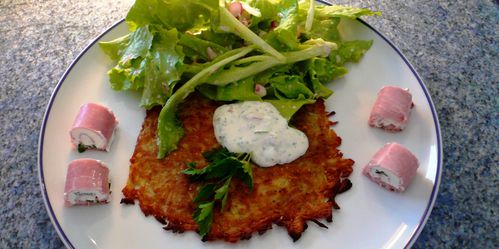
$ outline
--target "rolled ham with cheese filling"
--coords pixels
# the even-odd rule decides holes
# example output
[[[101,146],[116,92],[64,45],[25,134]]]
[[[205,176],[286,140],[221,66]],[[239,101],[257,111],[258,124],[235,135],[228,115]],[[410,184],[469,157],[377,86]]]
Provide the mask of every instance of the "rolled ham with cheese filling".
[[[389,190],[397,192],[404,192],[409,185],[416,174],[419,164],[418,160],[408,149],[397,143],[388,143],[380,149],[363,169],[363,174],[381,186]]]
[[[410,112],[413,106],[412,97],[411,93],[406,89],[394,86],[384,86],[378,93],[377,98],[372,108],[368,123],[371,127],[378,127],[391,132],[395,132],[402,131],[408,123]]]
[[[112,111],[101,105],[93,103],[88,103],[81,106],[80,111],[74,121],[70,134],[72,142],[78,149],[79,152],[83,152],[87,149],[93,149],[109,151],[112,141],[114,137],[114,133],[118,123]]]
[[[109,169],[105,164],[98,160],[84,158],[86,159],[76,159],[69,164],[66,179],[64,195],[65,203],[66,206],[84,205],[91,205],[101,203],[107,203],[110,195]]]

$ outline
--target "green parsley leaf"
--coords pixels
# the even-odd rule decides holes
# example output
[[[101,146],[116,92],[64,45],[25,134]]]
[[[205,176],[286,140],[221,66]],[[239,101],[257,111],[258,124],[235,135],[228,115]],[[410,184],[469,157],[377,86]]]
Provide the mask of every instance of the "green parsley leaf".
[[[221,211],[224,211],[228,199],[230,184],[234,177],[242,180],[252,191],[253,187],[253,180],[251,166],[250,162],[251,154],[243,154],[231,153],[225,148],[218,148],[202,154],[209,163],[205,168],[196,168],[196,162],[187,163],[188,168],[182,171],[182,173],[188,175],[191,180],[196,181],[203,181],[204,183],[199,189],[193,201],[198,205],[195,210],[192,217],[199,227],[199,233],[202,237],[209,233],[211,226],[214,206],[219,202]]]
[[[217,200],[222,200],[221,203],[221,210],[223,211],[225,207],[225,205],[227,201],[229,187],[232,177],[228,177],[227,179],[222,186],[215,191],[215,195],[214,199]]]
[[[249,154],[245,154],[249,156],[248,157],[247,160],[245,157],[241,163],[241,167],[237,168],[235,175],[237,178],[242,180],[249,188],[251,191],[253,188],[253,179],[251,165],[249,161],[251,156]]]
[[[195,212],[194,213],[193,217],[195,221],[199,226],[199,234],[204,237],[209,231],[210,230],[212,221],[213,213],[214,202],[212,201],[213,202],[208,202],[199,204]]]
[[[209,151],[203,153],[203,157],[210,162],[218,161],[230,156],[233,156],[238,155],[230,152],[224,147],[221,148],[216,148]]]
[[[81,143],[79,143],[77,147],[78,152],[81,153],[82,153],[89,149],[96,149],[96,146],[94,145],[90,145],[88,146]]]
[[[215,189],[216,189],[217,185],[218,184],[204,184],[200,189],[198,193],[194,199],[193,202],[198,203],[200,203],[208,201],[213,198]]]

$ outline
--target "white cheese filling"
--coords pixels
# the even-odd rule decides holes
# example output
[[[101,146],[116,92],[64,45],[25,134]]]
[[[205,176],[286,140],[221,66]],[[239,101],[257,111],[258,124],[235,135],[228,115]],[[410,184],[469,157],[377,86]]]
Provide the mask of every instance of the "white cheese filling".
[[[245,101],[243,102],[221,106],[215,111],[213,119],[214,129],[216,138],[219,143],[230,151],[236,153],[251,153],[253,162],[260,166],[265,167],[272,166],[291,162],[303,155],[306,151],[309,144],[306,135],[302,132],[296,129],[289,127],[286,120],[280,114],[276,108],[270,103],[257,101]]]
[[[115,131],[113,131],[112,136],[108,142],[105,137],[100,131],[96,131],[89,129],[79,127],[71,129],[71,136],[75,145],[81,144],[87,147],[91,147],[94,146],[98,149],[109,151],[109,150],[114,139],[114,135]]]
[[[394,173],[391,171],[387,169],[377,166],[375,166],[370,169],[369,173],[372,178],[380,179],[383,182],[395,188],[399,188],[401,184],[400,178]]]
[[[107,201],[109,195],[103,193],[99,191],[86,189],[79,189],[81,190],[72,191],[68,193],[66,193],[68,197],[67,199],[69,203],[73,204],[72,205],[83,202],[91,202],[93,203]]]
[[[404,129],[406,125],[392,119],[386,118],[379,118],[374,121],[374,126],[377,127],[386,127],[393,126],[396,128],[400,129]]]

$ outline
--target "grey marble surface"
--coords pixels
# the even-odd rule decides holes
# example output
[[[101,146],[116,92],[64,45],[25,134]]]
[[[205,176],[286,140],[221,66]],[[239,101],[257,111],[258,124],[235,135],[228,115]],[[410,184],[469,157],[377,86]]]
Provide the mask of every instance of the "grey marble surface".
[[[444,167],[440,189],[434,209],[414,248],[499,248],[498,222],[499,192],[498,170],[499,166],[499,119],[498,36],[499,10],[497,1],[438,1],[422,0],[408,1],[337,1],[341,3],[372,8],[383,12],[383,17],[364,18],[395,43],[404,53],[426,83],[439,115],[444,145]],[[28,0],[0,0],[0,132],[1,139],[0,156],[0,248],[63,248],[45,210],[38,182],[37,156],[38,138],[44,112],[52,92],[65,70],[87,44],[109,26],[124,17],[132,1],[128,0],[119,1],[61,0],[48,1]]]

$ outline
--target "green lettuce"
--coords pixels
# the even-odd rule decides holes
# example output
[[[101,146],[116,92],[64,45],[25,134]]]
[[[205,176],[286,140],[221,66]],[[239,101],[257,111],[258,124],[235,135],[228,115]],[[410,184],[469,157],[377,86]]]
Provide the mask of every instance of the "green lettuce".
[[[250,28],[254,30],[261,29],[267,29],[271,27],[271,22],[277,20],[279,11],[281,4],[286,5],[288,2],[282,3],[280,1],[258,0],[247,0],[241,2],[245,2],[249,5],[256,9],[260,10],[260,16],[251,16]]]
[[[176,112],[178,107],[190,93],[194,91],[196,87],[203,83],[207,77],[227,64],[244,56],[253,50],[255,47],[250,46],[229,51],[224,56],[220,56],[219,61],[218,61],[201,71],[189,80],[170,96],[160,112],[158,119],[158,127],[157,131],[158,137],[158,158],[163,158],[168,153],[177,148],[177,144],[183,136],[183,129],[181,124],[176,117]]]
[[[353,62],[357,63],[369,49],[372,45],[374,41],[368,40],[367,41],[361,40],[357,40],[353,41],[345,41],[340,43],[338,49],[330,53],[329,57],[333,60],[336,65],[342,65],[348,62]]]
[[[333,5],[317,5],[316,8],[314,18],[321,19],[340,17],[342,18],[355,19],[364,16],[381,15],[381,12],[372,11],[368,9],[363,8],[359,8],[347,6]],[[308,2],[304,3],[304,8],[308,8]]]
[[[192,61],[196,61],[200,59],[206,61],[211,61],[219,55],[224,53],[228,51],[228,49],[214,42],[202,39],[200,37],[190,34],[183,34],[179,40],[179,44],[183,46],[184,52],[186,54],[190,57]]]
[[[310,32],[309,30],[305,35],[310,38],[321,38],[328,41],[335,42],[340,42],[341,40],[340,34],[338,30],[338,26],[340,22],[340,18],[331,18],[322,20],[318,19],[314,19],[313,22]]]
[[[108,72],[111,85],[114,90],[142,90],[141,106],[148,109],[158,105],[164,105],[167,99],[171,94],[176,83],[180,80],[182,73],[184,55],[182,51],[182,47],[178,46],[178,33],[176,29],[167,30],[155,25],[145,25],[137,28],[130,34],[112,41],[99,43],[100,47],[112,59],[117,60],[117,65]]]
[[[276,58],[277,60],[282,62],[285,59],[282,54],[275,49],[247,27],[238,20],[229,12],[225,6],[219,6],[219,18],[214,23],[218,30],[230,32],[240,37],[246,41],[254,45],[264,52],[269,54]]]
[[[300,17],[298,11],[298,1],[293,0],[291,1],[284,1],[284,3],[279,5],[277,15],[278,19],[274,21],[278,23],[278,24],[274,29],[270,31],[268,35],[266,36],[266,40],[268,43],[281,50],[297,50],[300,44],[297,36],[298,32],[299,24],[303,22],[303,17]]]
[[[307,60],[316,57],[327,57],[332,50],[336,49],[336,44],[328,42],[319,39],[317,40],[309,40],[309,43],[305,43],[300,46],[304,49],[296,51],[282,53],[284,60],[280,60],[272,56],[266,55],[257,55],[244,58],[234,62],[230,67],[225,70],[222,70],[212,75],[207,79],[206,83],[216,85],[222,86],[230,83],[262,72],[276,66],[281,66],[287,64],[293,64],[297,62]]]
[[[230,102],[251,100],[271,102],[288,121],[303,105],[315,102],[319,98],[327,98],[333,93],[326,85],[331,81],[348,73],[344,63],[358,62],[372,45],[372,41],[344,41],[337,29],[342,18],[354,19],[364,15],[380,15],[367,9],[337,6],[314,6],[308,1],[286,0],[241,0],[246,9],[243,14],[245,21],[241,23],[228,9],[229,1],[207,0],[136,0],[125,18],[131,33],[112,41],[101,42],[100,47],[116,64],[108,73],[111,86],[114,90],[129,90],[142,92],[140,105],[147,109],[157,106],[163,106],[158,119],[157,135],[160,159],[176,148],[184,132],[181,122],[177,118],[177,108],[190,93],[197,90],[211,99]],[[255,84],[263,85],[267,91],[264,97],[255,93]]]
[[[107,42],[100,42],[99,44],[102,50],[113,60],[117,61],[117,65],[109,72],[111,87],[115,90],[138,90],[142,88],[144,84],[143,73],[145,64],[144,61],[152,45],[154,34],[149,30],[149,26],[143,26],[131,33],[115,40]]]
[[[329,82],[335,78],[339,77],[346,73],[346,69],[341,68],[332,63],[328,58],[314,58],[309,60],[305,66],[308,70],[308,77],[310,81],[311,87],[317,97],[326,98],[328,97],[334,92],[324,85]]]
[[[218,8],[218,0],[205,0],[201,1],[195,0],[137,0],[129,11],[125,19],[131,30],[132,31],[142,26],[152,24],[157,24],[161,25],[167,29],[176,29],[182,32],[193,30],[203,29],[210,25],[211,13]]]
[[[172,29],[168,31],[159,29],[147,58],[145,65],[145,76],[144,87],[140,105],[147,109],[151,108],[158,105],[164,105],[168,97],[171,95],[176,84],[179,81],[182,74],[183,66],[183,61],[184,55],[182,51],[182,47],[178,46],[178,33],[176,29]]]
[[[213,100],[220,101],[258,101],[262,98],[255,93],[255,83],[253,77],[248,77],[246,78],[229,84],[225,86],[217,86],[205,84],[198,87],[198,90],[205,96]]]
[[[303,105],[315,103],[315,99],[304,99],[300,100],[290,99],[268,99],[263,101],[268,102],[272,104],[280,113],[288,122],[293,116]]]
[[[269,83],[274,88],[275,94],[278,99],[296,99],[300,100],[307,99],[314,99],[314,93],[307,87],[305,81],[304,83],[303,77],[296,75],[281,75],[276,77],[271,78]]]

